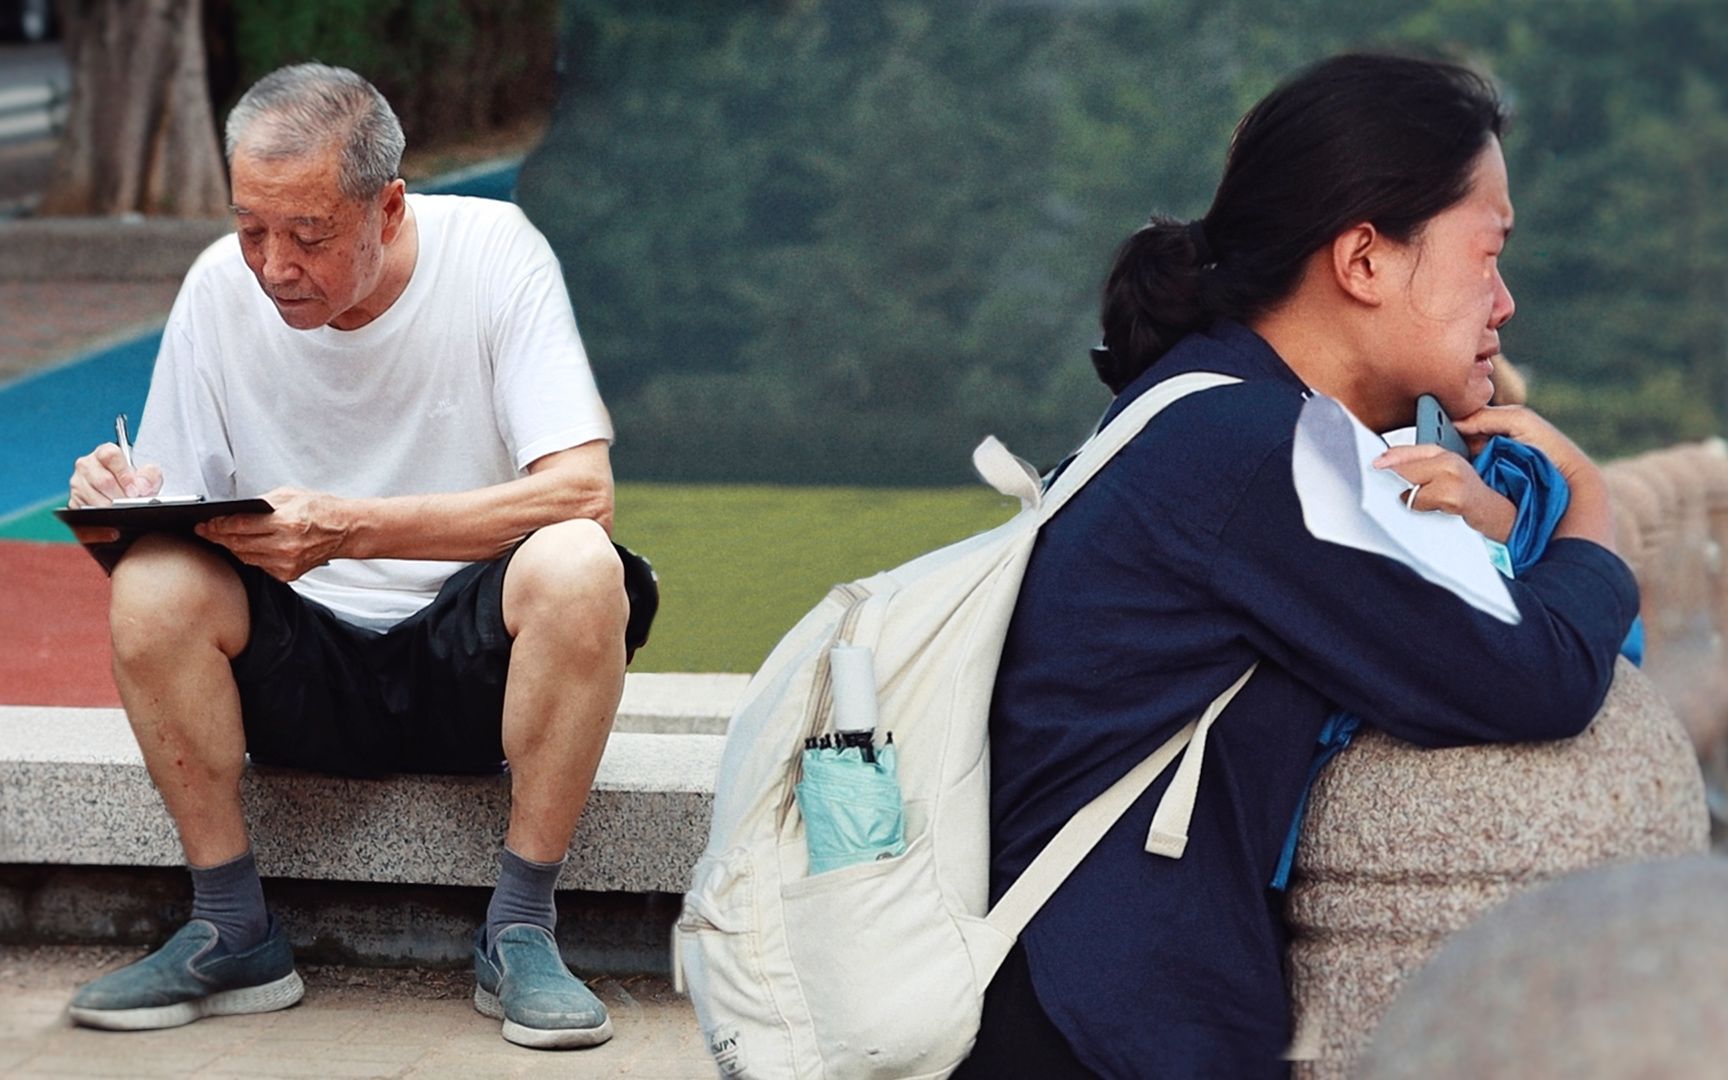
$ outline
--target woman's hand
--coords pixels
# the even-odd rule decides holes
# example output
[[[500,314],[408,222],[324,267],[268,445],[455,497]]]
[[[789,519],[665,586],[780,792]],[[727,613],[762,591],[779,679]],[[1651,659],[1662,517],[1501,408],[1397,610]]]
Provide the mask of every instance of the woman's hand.
[[[1454,427],[1465,439],[1474,454],[1493,436],[1501,435],[1541,450],[1570,482],[1578,470],[1595,470],[1596,466],[1572,440],[1531,409],[1520,405],[1487,406],[1468,416],[1455,420]]]
[[[1439,510],[1462,517],[1475,530],[1504,544],[1510,536],[1516,517],[1516,508],[1509,500],[1489,487],[1465,458],[1436,445],[1426,444],[1393,447],[1376,459],[1373,465],[1379,469],[1391,469],[1408,482],[1417,485],[1408,501],[1410,508],[1416,511]]]
[[[1466,440],[1472,451],[1477,451],[1493,435],[1502,435],[1541,450],[1559,470],[1571,490],[1568,508],[1555,530],[1554,536],[1588,539],[1614,551],[1614,521],[1606,483],[1600,469],[1572,440],[1526,406],[1486,406],[1475,413],[1454,421],[1455,428]]]

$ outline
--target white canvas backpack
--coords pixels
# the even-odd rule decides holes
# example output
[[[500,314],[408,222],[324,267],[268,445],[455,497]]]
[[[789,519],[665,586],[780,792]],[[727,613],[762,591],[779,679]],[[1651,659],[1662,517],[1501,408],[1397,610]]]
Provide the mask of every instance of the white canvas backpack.
[[[835,590],[785,636],[753,679],[730,725],[716,787],[710,835],[674,932],[674,967],[693,999],[700,1026],[722,1075],[773,1080],[906,1080],[947,1077],[968,1055],[978,1030],[983,992],[1024,926],[1098,840],[1183,748],[1191,745],[1149,827],[1147,850],[1170,858],[1182,857],[1208,728],[1252,672],[1252,668],[1206,710],[1068,823],[992,910],[987,903],[990,858],[988,715],[1001,650],[1038,529],[1161,409],[1187,394],[1239,381],[1223,375],[1192,373],[1171,378],[1147,391],[1089,440],[1046,492],[1034,470],[988,438],[973,455],[979,471],[998,491],[1021,498],[1022,511],[999,527]],[[882,729],[893,732],[909,845],[900,856],[808,876],[804,834],[794,795],[806,738],[828,730],[832,700],[828,649],[843,643],[872,647]]]

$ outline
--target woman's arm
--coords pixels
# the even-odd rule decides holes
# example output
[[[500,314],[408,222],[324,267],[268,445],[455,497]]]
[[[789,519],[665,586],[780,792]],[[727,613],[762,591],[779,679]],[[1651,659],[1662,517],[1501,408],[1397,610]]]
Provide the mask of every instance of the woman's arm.
[[[1516,626],[1500,622],[1392,559],[1317,539],[1307,530],[1292,479],[1288,441],[1265,457],[1219,535],[1210,575],[1213,591],[1248,618],[1252,645],[1345,708],[1401,739],[1432,746],[1569,737],[1583,730],[1595,714],[1611,681],[1618,647],[1637,611],[1637,588],[1626,565],[1603,547],[1576,539],[1557,539],[1540,562],[1507,586],[1522,616]]]

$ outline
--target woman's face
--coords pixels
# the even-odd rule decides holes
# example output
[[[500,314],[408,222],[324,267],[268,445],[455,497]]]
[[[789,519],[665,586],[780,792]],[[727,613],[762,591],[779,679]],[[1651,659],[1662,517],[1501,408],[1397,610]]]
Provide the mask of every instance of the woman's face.
[[[1499,256],[1511,232],[1513,219],[1506,168],[1499,141],[1492,138],[1475,163],[1470,190],[1464,199],[1433,218],[1411,244],[1395,246],[1387,299],[1383,309],[1385,340],[1391,343],[1388,375],[1402,404],[1411,409],[1416,395],[1433,393],[1452,417],[1467,416],[1487,404],[1493,392],[1491,358],[1500,351],[1499,328],[1511,318],[1515,304],[1499,271]]]

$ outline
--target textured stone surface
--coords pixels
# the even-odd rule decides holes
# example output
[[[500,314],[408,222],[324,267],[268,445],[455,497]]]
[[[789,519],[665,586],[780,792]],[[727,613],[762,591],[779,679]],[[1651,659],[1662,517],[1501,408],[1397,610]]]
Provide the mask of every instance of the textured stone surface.
[[[632,673],[627,676],[614,730],[647,733],[696,733],[724,735],[730,718],[750,681],[750,675],[719,673]]]
[[[1610,464],[1604,469],[1614,503],[1617,544],[1639,580],[1647,643],[1646,671],[1680,717],[1702,758],[1720,757],[1728,747],[1728,575],[1723,553],[1728,546],[1728,454],[1721,439],[1667,448]]]
[[[1702,852],[1709,841],[1702,782],[1687,734],[1646,677],[1622,660],[1607,702],[1589,729],[1575,740],[1425,751],[1369,730],[1323,774],[1312,795],[1287,908],[1293,936],[1289,953],[1297,1055],[1299,1076],[1342,1076],[1405,978],[1424,963],[1445,938],[1515,891],[1591,865]]]
[[[1452,939],[1401,993],[1382,1022],[1359,1072],[1369,1080],[1440,1077],[1702,1077],[1723,1075],[1728,1052],[1728,860],[1693,858],[1604,868],[1577,874],[1513,898]]]
[[[410,776],[357,780],[257,768],[244,779],[243,792],[260,868],[268,876],[336,880],[478,885],[492,883],[508,810],[508,777]],[[175,866],[182,861],[174,833],[119,710],[0,707],[0,863]],[[560,886],[585,890],[682,891],[705,839],[722,736],[613,733]]]

